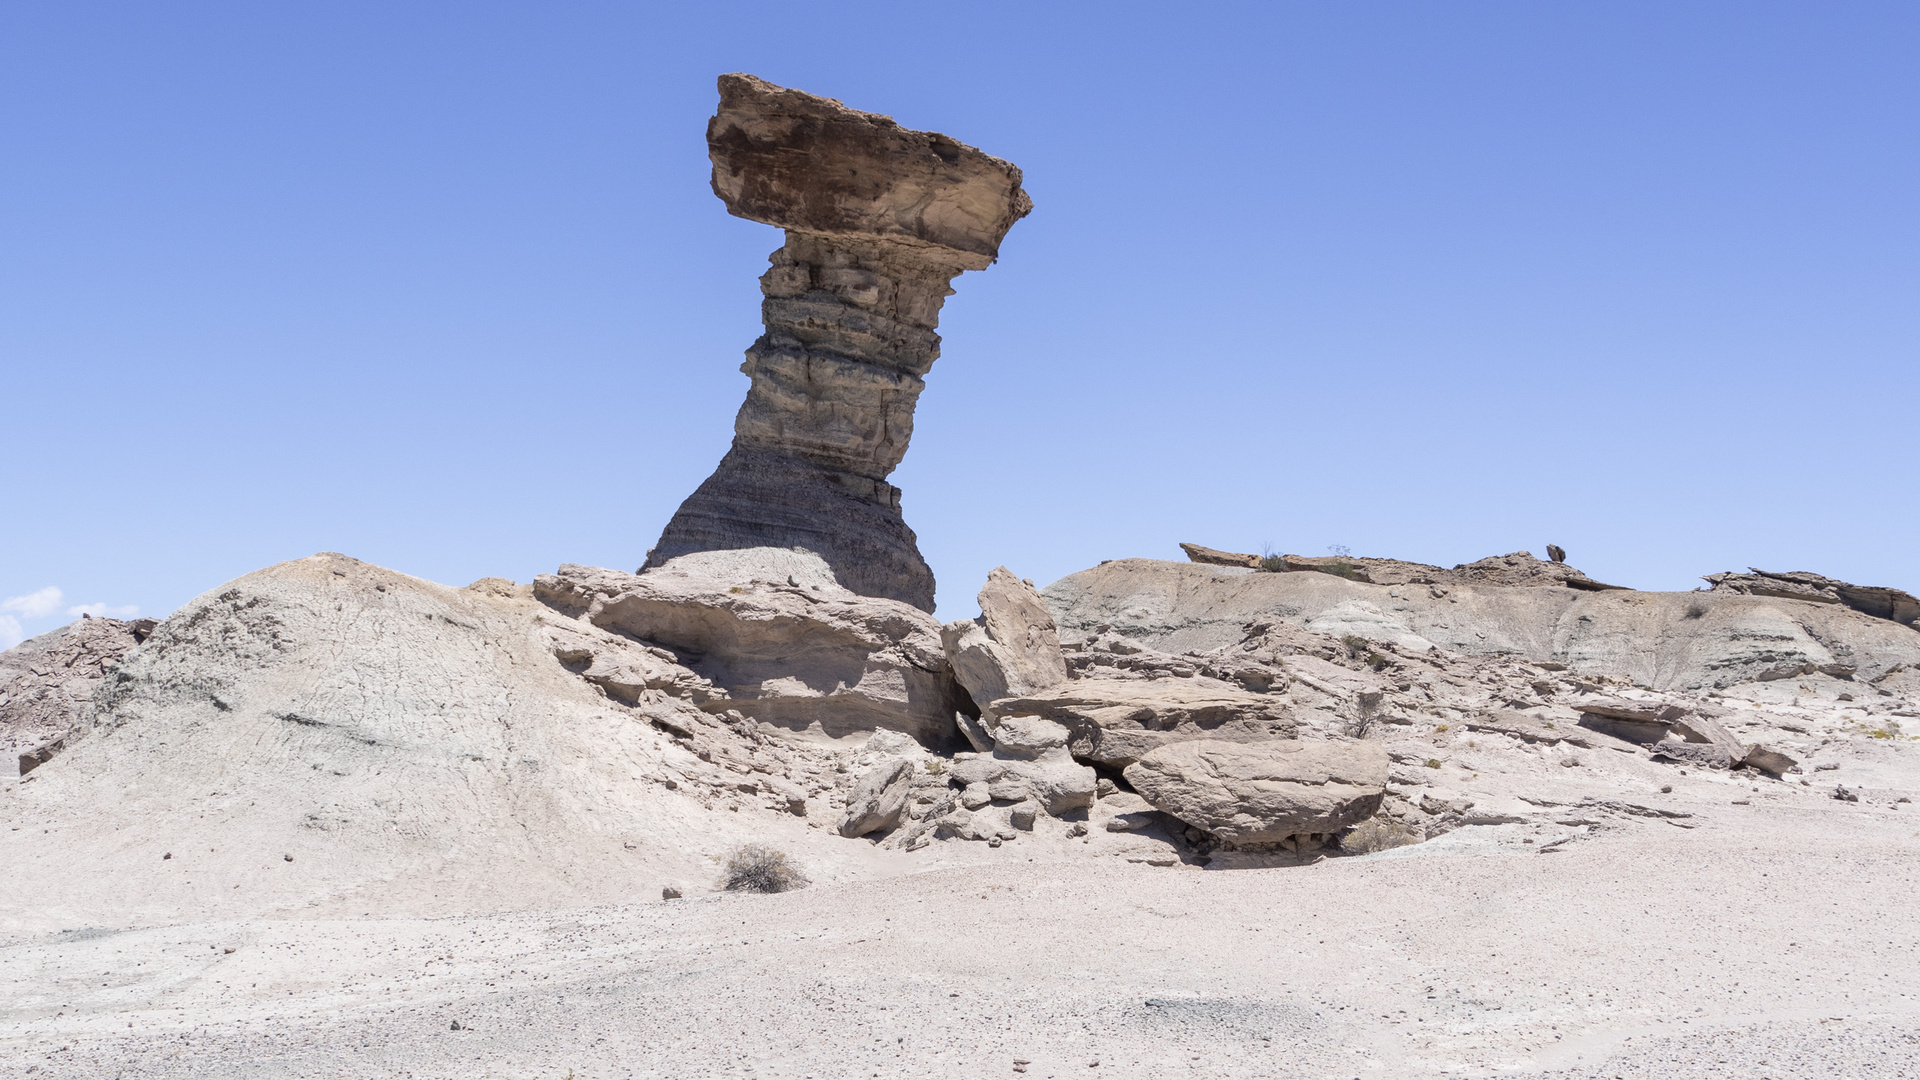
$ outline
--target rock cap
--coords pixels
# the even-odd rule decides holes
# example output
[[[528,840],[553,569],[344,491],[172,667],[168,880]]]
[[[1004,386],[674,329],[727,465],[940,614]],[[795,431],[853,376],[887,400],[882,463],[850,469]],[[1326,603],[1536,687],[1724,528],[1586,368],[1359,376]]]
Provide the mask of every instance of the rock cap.
[[[941,134],[904,128],[888,116],[851,109],[839,101],[777,86],[746,73],[719,76],[720,105],[708,128],[713,188],[733,215],[789,229],[840,236],[865,236],[931,246],[963,269],[983,269],[997,258],[999,245],[1012,224],[1032,210],[1019,167]]]

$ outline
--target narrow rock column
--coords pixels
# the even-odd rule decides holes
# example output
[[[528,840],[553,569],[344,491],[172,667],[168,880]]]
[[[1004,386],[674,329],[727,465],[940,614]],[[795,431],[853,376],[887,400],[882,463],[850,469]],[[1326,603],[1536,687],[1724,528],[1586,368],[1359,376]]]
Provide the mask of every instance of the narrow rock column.
[[[719,78],[721,104],[707,131],[715,192],[735,216],[784,227],[788,235],[762,279],[764,335],[749,349],[741,369],[753,382],[736,419],[734,444],[713,474],[685,501],[647,557],[648,568],[695,551],[768,546],[808,548],[825,558],[843,585],[859,594],[896,599],[932,611],[935,583],[900,512],[901,492],[886,480],[907,451],[915,404],[939,351],[938,316],[955,275],[989,267],[1008,228],[1032,209],[1017,167],[939,134],[907,130],[885,116],[852,110],[836,102],[735,73]]]

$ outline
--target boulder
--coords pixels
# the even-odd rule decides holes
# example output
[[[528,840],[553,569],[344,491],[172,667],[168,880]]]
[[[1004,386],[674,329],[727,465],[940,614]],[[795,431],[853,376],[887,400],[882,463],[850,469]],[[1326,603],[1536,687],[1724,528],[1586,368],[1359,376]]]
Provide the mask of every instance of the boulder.
[[[787,548],[691,554],[639,575],[571,564],[535,580],[535,595],[557,611],[601,630],[661,650],[713,688],[705,708],[737,710],[756,721],[843,738],[881,728],[902,732],[933,748],[952,745],[960,736],[953,717],[961,706],[933,616],[899,601],[860,596],[838,585],[820,556]],[[632,676],[605,676],[615,686],[647,679],[645,663],[662,661],[644,648],[609,661],[607,667],[634,666]]]
[[[1031,584],[1016,577],[1003,566],[992,571],[978,597],[982,615],[977,619],[952,622],[942,628],[943,649],[958,681],[981,708],[1001,698],[1031,695],[1068,681],[1068,670],[1052,615]],[[983,716],[991,732],[992,718]]]
[[[1581,713],[1580,725],[1611,736],[1644,745],[1656,743],[1667,737],[1676,719],[1686,716],[1689,711],[1683,707],[1662,702],[1631,701],[1615,699],[1575,702],[1573,707]]]
[[[1385,795],[1389,758],[1378,742],[1314,742],[1283,740],[1243,743],[1207,739],[1169,744],[1150,752],[1124,770],[1125,777],[1142,796],[1157,809],[1231,844],[1277,843],[1295,835],[1333,832],[1373,816]]]
[[[963,802],[977,808],[978,785],[985,785],[990,801],[1019,802],[1032,798],[1054,817],[1093,804],[1098,779],[1092,769],[1076,762],[1068,750],[1068,732],[1060,725],[1033,717],[1016,717],[1002,720],[995,748],[991,754],[963,754],[955,756],[950,775],[963,786]]]
[[[841,836],[852,838],[890,829],[897,825],[905,809],[915,770],[912,762],[904,758],[892,758],[873,766],[856,781],[848,795],[845,813],[837,828]]]
[[[1032,717],[1053,721],[1067,729],[1069,749],[1077,759],[1123,769],[1152,750],[1172,742],[1196,739],[1251,742],[1290,737],[1297,729],[1279,696],[1251,693],[1210,678],[1183,679],[1078,679],[1063,683],[1041,694],[995,701],[990,707],[1003,726],[1013,718]]]
[[[1767,773],[1777,778],[1798,767],[1797,760],[1782,752],[1762,745],[1755,745],[1748,748],[1740,761],[1741,765]]]
[[[733,215],[785,228],[787,237],[762,280],[764,333],[748,350],[741,369],[752,381],[736,420],[734,443],[713,474],[682,504],[647,557],[649,569],[691,552],[771,546],[802,546],[820,553],[842,583],[858,595],[889,598],[932,612],[935,582],[900,511],[901,491],[886,481],[907,451],[916,401],[939,351],[938,317],[954,276],[991,265],[1007,230],[1032,208],[1016,167],[941,134],[908,130],[888,118],[738,73],[719,79],[720,104],[707,133],[714,191]]]
[[[128,621],[84,616],[77,621],[35,637],[0,654],[0,754],[19,756],[23,775],[60,752],[65,734],[80,721],[86,704],[102,680],[120,663],[127,652],[146,639],[156,624],[152,619]]]

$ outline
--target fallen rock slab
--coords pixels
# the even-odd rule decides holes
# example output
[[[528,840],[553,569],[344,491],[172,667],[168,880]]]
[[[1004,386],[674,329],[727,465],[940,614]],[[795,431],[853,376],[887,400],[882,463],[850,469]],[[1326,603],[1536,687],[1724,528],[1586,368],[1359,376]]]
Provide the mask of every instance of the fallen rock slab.
[[[1153,807],[1231,844],[1277,843],[1295,835],[1333,833],[1374,815],[1385,794],[1389,758],[1379,742],[1340,743],[1275,740],[1248,743],[1196,740],[1166,745],[1152,751],[1125,769],[1125,778]]]
[[[874,766],[857,780],[848,795],[846,812],[838,826],[840,835],[851,838],[894,828],[905,809],[915,770],[912,762],[904,758],[893,758]]]

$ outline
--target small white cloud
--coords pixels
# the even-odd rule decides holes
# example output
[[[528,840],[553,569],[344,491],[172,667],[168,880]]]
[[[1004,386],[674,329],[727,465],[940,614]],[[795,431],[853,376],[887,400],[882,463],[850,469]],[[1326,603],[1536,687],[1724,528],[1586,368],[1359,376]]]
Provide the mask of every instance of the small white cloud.
[[[22,596],[12,597],[0,602],[0,613],[12,613],[28,619],[38,618],[53,614],[59,610],[64,595],[58,587],[49,586],[35,592]]]
[[[24,632],[18,620],[10,615],[0,615],[0,652],[8,650],[19,644],[24,638]]]
[[[73,606],[67,609],[67,615],[76,618],[85,615],[98,617],[102,616],[123,619],[131,618],[137,615],[139,610],[136,605],[125,605],[115,606],[102,603],[94,603]]]

